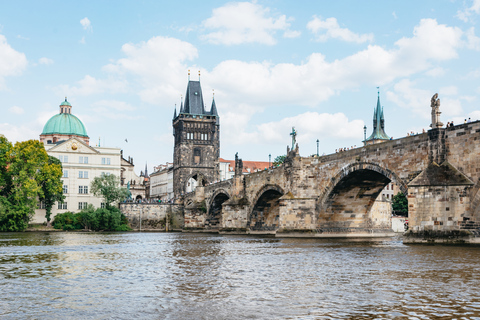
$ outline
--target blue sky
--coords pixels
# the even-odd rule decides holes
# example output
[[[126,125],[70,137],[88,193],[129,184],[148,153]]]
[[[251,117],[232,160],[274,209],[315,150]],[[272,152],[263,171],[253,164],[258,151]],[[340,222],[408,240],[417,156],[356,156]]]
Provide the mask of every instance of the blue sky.
[[[221,126],[221,157],[232,160],[236,152],[245,160],[267,161],[285,153],[290,140],[291,127],[295,126],[301,155],[306,156],[316,153],[316,139],[320,140],[320,153],[332,153],[339,147],[361,146],[364,124],[370,136],[378,85],[388,135],[399,138],[410,132],[420,132],[430,125],[430,99],[437,91],[441,100],[441,120],[462,123],[465,118],[480,119],[480,0],[384,1],[307,1],[301,2],[269,0],[249,2],[198,1],[183,2],[159,1],[0,1],[0,132],[12,142],[38,138],[47,120],[58,112],[58,106],[67,96],[73,107],[72,111],[85,125],[92,145],[96,145],[100,137],[102,146],[123,148],[125,156],[134,156],[137,174],[148,161],[149,172],[155,165],[173,161],[172,116],[186,90],[189,69],[193,80],[197,80],[199,70],[206,107],[210,109],[213,89]]]

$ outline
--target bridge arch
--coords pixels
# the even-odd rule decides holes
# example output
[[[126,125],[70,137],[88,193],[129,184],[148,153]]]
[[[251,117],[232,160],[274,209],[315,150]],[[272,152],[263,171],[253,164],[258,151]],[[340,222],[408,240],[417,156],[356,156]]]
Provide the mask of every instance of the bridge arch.
[[[187,193],[191,192],[195,190],[197,186],[205,186],[209,183],[208,182],[205,176],[205,175],[199,172],[195,172],[190,175],[189,175],[185,181],[185,187],[184,185],[185,193]]]
[[[358,227],[367,228],[375,224],[375,219],[370,215],[370,211],[376,199],[385,186],[391,181],[398,185],[402,193],[407,194],[408,188],[406,184],[400,179],[396,173],[375,163],[367,162],[356,162],[342,168],[330,181],[325,189],[320,195],[317,201],[318,224],[325,226],[332,225],[346,227]]]
[[[221,226],[222,212],[222,207],[223,203],[231,198],[231,197],[225,189],[221,188],[215,191],[211,197],[211,200],[208,206],[207,217],[206,216],[205,227],[207,229],[217,229]]]
[[[280,199],[284,194],[284,190],[278,185],[269,184],[263,186],[256,194],[251,206],[249,210],[249,214],[246,227],[252,231],[274,231],[278,229],[279,221],[279,216],[280,206],[279,208]]]

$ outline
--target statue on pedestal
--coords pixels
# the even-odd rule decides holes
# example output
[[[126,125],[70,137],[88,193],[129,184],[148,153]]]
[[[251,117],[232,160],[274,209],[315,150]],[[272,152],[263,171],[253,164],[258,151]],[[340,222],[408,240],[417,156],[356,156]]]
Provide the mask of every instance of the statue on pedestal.
[[[438,97],[438,93],[436,93],[432,96],[431,101],[431,108],[432,108],[431,112],[432,122],[430,126],[433,129],[438,128],[442,128],[443,124],[440,120],[440,115],[441,113],[439,109],[440,105],[440,100]]]

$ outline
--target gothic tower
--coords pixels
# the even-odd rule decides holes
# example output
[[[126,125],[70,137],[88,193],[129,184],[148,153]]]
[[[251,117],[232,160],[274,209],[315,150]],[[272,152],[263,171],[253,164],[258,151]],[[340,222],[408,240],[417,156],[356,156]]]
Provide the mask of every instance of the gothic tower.
[[[366,145],[372,144],[379,143],[389,140],[390,138],[385,132],[385,123],[384,118],[383,107],[381,107],[379,93],[378,91],[377,105],[374,110],[373,121],[373,131],[371,135],[365,141]]]
[[[175,109],[173,121],[174,149],[173,182],[173,190],[176,197],[194,190],[197,185],[204,185],[218,180],[219,138],[219,118],[214,99],[213,99],[210,111],[205,111],[200,81],[193,81],[189,80],[185,97],[185,101],[181,103],[180,110],[178,116]]]

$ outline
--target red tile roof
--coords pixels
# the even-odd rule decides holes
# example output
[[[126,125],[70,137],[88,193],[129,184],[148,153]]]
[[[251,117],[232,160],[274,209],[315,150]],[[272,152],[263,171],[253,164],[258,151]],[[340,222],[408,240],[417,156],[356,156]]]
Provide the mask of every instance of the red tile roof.
[[[251,173],[268,169],[269,165],[269,162],[257,161],[245,161],[244,159],[243,164],[243,173]],[[234,172],[235,166],[235,160],[226,160],[222,158],[219,158],[219,162],[225,163],[229,163],[230,170]]]

